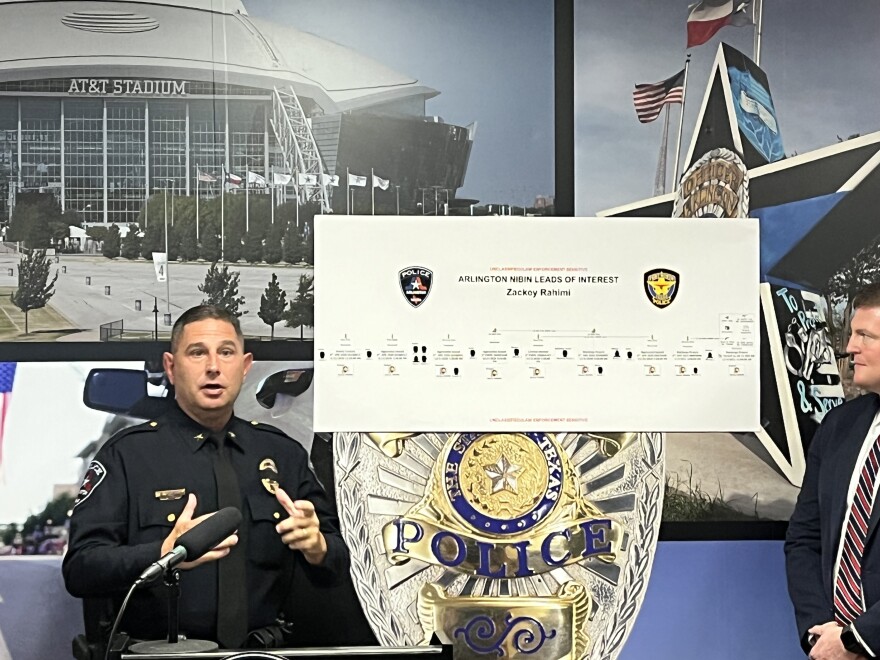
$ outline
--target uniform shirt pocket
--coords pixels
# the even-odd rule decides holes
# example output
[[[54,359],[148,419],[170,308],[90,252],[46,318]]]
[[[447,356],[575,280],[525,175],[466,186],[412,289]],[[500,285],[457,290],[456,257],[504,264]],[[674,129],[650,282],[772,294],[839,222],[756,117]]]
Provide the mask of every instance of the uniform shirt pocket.
[[[141,537],[138,542],[147,542],[162,540],[167,537],[183,510],[186,503],[186,499],[176,500],[159,500],[151,493],[138,498],[138,522]]]
[[[287,518],[287,513],[273,496],[267,494],[247,495],[247,504],[252,522],[249,534],[247,552],[250,561],[259,566],[274,567],[279,566],[285,557],[285,553],[289,552],[275,528],[278,523]]]

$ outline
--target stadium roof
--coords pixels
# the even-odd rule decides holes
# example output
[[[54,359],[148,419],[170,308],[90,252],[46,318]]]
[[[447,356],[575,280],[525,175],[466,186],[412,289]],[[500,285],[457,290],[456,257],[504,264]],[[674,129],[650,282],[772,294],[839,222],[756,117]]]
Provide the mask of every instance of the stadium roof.
[[[93,78],[101,77],[166,78],[210,81],[255,87],[293,86],[298,94],[312,99],[327,113],[358,109],[416,97],[427,99],[440,93],[414,79],[342,45],[290,27],[250,17],[240,0],[154,0],[150,2],[129,2],[109,0],[0,0],[0,25],[15,27],[4,31],[0,46],[0,82],[68,77]]]

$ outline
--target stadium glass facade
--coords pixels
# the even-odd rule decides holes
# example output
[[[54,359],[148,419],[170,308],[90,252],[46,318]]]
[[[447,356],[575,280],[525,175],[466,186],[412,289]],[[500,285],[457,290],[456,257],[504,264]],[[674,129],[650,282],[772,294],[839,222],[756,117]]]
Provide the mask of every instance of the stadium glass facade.
[[[248,170],[264,177],[282,162],[268,122],[272,98],[266,90],[193,81],[158,81],[123,79],[94,80],[65,78],[0,84],[0,223],[9,219],[18,192],[53,192],[64,209],[79,213],[86,222],[135,222],[147,196],[166,189],[177,194],[195,195],[198,171],[216,177],[216,182],[199,182],[199,196],[209,197],[219,193],[225,163],[230,171],[244,177]]]

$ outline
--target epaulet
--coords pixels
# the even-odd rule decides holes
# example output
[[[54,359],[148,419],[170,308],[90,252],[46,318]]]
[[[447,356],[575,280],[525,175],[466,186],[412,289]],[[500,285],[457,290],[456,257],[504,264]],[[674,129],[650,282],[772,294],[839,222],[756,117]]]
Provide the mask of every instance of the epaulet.
[[[288,439],[292,439],[288,434],[279,428],[256,420],[251,420],[248,422],[246,422],[249,426],[255,429],[265,431],[282,436]]]
[[[160,422],[153,420],[152,420],[123,429],[114,434],[104,445],[108,446],[126,437],[140,433],[154,432],[160,429]]]

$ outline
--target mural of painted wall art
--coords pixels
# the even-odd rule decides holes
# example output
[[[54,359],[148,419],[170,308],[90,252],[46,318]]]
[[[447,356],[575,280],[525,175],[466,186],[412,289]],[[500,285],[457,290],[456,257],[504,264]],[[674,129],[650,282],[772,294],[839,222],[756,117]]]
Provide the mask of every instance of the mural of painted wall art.
[[[788,520],[805,470],[804,449],[827,410],[853,395],[850,366],[845,354],[850,298],[859,287],[877,278],[878,248],[873,212],[880,201],[880,125],[873,110],[879,100],[876,86],[863,83],[878,74],[865,65],[880,53],[866,26],[880,17],[872,3],[856,1],[844,15],[823,3],[811,0],[796,7],[770,3],[727,4],[729,12],[708,23],[675,2],[642,3],[622,9],[584,0],[575,4],[576,209],[609,218],[702,216],[709,222],[743,213],[760,219],[761,333],[761,429],[755,434],[667,434],[667,493],[664,520]],[[819,80],[826,94],[815,94]]]
[[[138,358],[137,342],[162,340],[181,311],[205,299],[239,312],[246,336],[263,341],[281,340],[296,358],[311,358],[313,219],[316,213],[431,215],[546,214],[553,210],[553,6],[550,0],[478,3],[383,0],[364,5],[349,1],[318,5],[308,2],[165,0],[147,6],[122,0],[104,5],[0,2],[0,21],[18,28],[0,47],[0,354],[8,343],[91,342],[90,355],[111,359]],[[67,349],[52,349],[52,360],[65,358]]]

